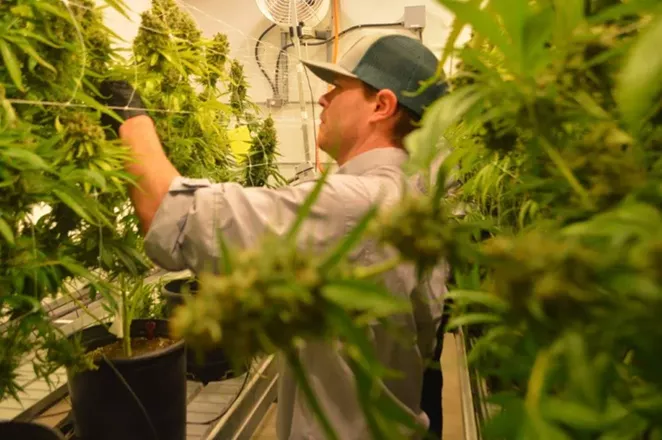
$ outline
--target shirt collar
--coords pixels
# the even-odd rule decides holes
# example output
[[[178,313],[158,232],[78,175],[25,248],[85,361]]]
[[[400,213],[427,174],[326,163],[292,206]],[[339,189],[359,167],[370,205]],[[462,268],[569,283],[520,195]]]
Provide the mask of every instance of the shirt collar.
[[[375,168],[382,166],[395,166],[399,167],[403,165],[408,158],[407,152],[401,148],[391,147],[376,148],[360,154],[342,165],[337,171],[338,174],[362,175]]]

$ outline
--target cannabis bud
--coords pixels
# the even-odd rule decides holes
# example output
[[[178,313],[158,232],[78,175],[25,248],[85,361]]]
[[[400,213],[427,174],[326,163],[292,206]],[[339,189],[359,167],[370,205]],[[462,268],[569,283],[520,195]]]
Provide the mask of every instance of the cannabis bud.
[[[434,204],[431,198],[427,196],[416,196],[411,194],[404,197],[395,209],[384,211],[373,225],[371,229],[371,235],[375,236],[383,244],[390,245],[397,249],[403,259],[415,263],[419,270],[424,271],[433,267],[443,259],[456,254],[455,247],[456,239],[454,232],[455,227],[449,220],[449,216],[443,206]]]
[[[515,238],[498,237],[485,243],[483,250],[487,265],[490,269],[489,282],[494,293],[508,302],[516,315],[521,319],[540,321],[542,316],[566,324],[583,320],[588,307],[600,304],[604,298],[604,292],[598,285],[601,274],[610,273],[612,259],[575,241],[552,236],[536,231]]]
[[[221,33],[216,33],[213,38],[210,46],[210,50],[207,55],[207,63],[219,69],[223,69],[229,53],[230,48],[228,39],[226,35]]]
[[[276,169],[276,165],[273,159],[276,154],[277,138],[273,119],[269,116],[260,124],[251,124],[256,128],[257,132],[252,141],[251,146],[247,155],[247,161],[248,165],[245,172],[245,185],[252,186],[263,186],[267,185],[269,177],[275,173]]]
[[[632,147],[632,138],[617,127],[614,122],[604,124],[596,124],[580,141],[564,152],[564,159],[579,181],[587,191],[590,197],[599,209],[607,209],[616,205],[631,193],[642,187],[646,182],[646,172],[645,165],[642,159]]]
[[[247,84],[244,73],[243,66],[236,60],[231,60],[230,77],[230,104],[233,111],[236,115],[240,115],[244,109],[244,105],[247,95]]]
[[[177,337],[184,337],[192,348],[201,349],[221,343],[233,359],[241,361],[247,360],[259,352],[291,349],[298,337],[315,339],[324,335],[329,325],[325,316],[326,301],[319,291],[330,277],[341,278],[340,272],[334,271],[326,276],[321,273],[319,259],[299,250],[295,246],[280,242],[275,237],[268,237],[260,249],[243,251],[230,261],[232,271],[219,275],[209,273],[200,275],[200,289],[195,296],[187,299],[186,305],[175,310],[171,323],[173,334]]]

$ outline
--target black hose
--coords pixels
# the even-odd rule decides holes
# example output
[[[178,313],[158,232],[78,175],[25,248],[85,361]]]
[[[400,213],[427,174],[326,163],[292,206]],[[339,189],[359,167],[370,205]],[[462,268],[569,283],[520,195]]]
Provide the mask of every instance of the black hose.
[[[146,421],[155,440],[159,440],[159,436],[154,424],[151,419],[147,410],[128,382],[126,380],[121,373],[106,356],[105,354],[102,354],[104,360],[127,390],[134,400],[140,410]]]
[[[364,28],[379,28],[386,27],[403,26],[404,22],[392,22],[388,23],[371,23],[354,25],[338,33],[338,38],[349,32]],[[286,50],[294,45],[293,43],[289,43],[283,46],[282,46],[277,59],[275,75],[275,85],[274,89],[278,91],[279,85],[279,76],[281,59],[282,55],[286,54]],[[332,37],[327,39],[310,43],[305,43],[305,45],[312,46],[318,46],[325,45],[333,41],[335,37]]]
[[[188,421],[187,424],[198,425],[208,425],[217,421],[221,419],[237,401],[244,390],[251,375],[251,366],[249,365],[245,374],[245,377],[240,388],[233,398],[231,402],[223,409],[219,415],[211,419],[207,420],[203,422],[194,422]]]
[[[276,87],[264,68],[263,67],[259,55],[259,47],[263,39],[267,34],[270,31],[277,25],[274,23],[264,30],[257,40],[255,46],[254,52],[256,61],[262,73],[265,77],[271,87],[273,94],[277,96],[277,91]]]

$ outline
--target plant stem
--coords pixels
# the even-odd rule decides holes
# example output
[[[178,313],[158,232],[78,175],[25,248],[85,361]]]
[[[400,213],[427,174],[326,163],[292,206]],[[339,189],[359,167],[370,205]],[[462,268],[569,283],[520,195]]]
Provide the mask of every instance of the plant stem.
[[[373,277],[389,271],[393,269],[398,266],[401,262],[400,257],[393,257],[393,258],[370,266],[360,267],[356,268],[354,274],[356,278],[360,279],[364,279]]]
[[[104,324],[103,320],[102,320],[96,316],[90,311],[88,307],[75,297],[66,287],[63,291],[74,303],[77,306],[86,314],[92,318],[97,324],[102,325]]]
[[[371,400],[371,392],[372,384],[370,375],[366,373],[360,363],[350,358],[348,362],[353,373],[354,374],[357,387],[357,392],[361,408],[372,437],[374,439],[379,439],[382,433],[378,422],[372,410],[374,409]]]
[[[340,440],[333,427],[321,406],[309,382],[305,371],[297,354],[294,350],[289,350],[285,353],[288,363],[293,371],[294,375],[306,398],[311,409],[317,418],[328,440]]]
[[[586,209],[592,210],[594,207],[587,192],[583,187],[563,160],[561,156],[545,138],[544,136],[541,136],[540,141],[543,148],[547,154],[554,163],[576,193],[577,193]]]
[[[128,314],[128,302],[126,296],[126,286],[122,286],[121,293],[122,320],[123,332],[123,343],[124,353],[127,358],[132,356],[131,348],[130,325],[130,320]]]
[[[563,159],[559,152],[554,148],[539,125],[535,110],[532,104],[530,102],[527,106],[529,111],[529,115],[533,126],[538,133],[541,145],[548,156],[556,166],[572,188],[580,198],[585,208],[591,210],[595,208],[587,191],[581,184],[574,175]]]
[[[530,374],[527,387],[527,391],[525,399],[525,405],[530,414],[537,414],[539,402],[543,391],[551,354],[549,349],[544,349],[539,352],[536,358]]]

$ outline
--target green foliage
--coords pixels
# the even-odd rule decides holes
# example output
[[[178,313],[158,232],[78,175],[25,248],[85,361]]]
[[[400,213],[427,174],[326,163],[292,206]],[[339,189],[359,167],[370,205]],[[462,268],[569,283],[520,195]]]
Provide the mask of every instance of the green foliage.
[[[165,308],[166,304],[161,295],[162,282],[148,284],[144,283],[144,280],[133,280],[138,287],[130,297],[131,301],[130,306],[132,319],[166,319]]]
[[[285,184],[285,180],[279,173],[275,158],[279,156],[277,149],[277,138],[273,118],[267,117],[263,122],[248,125],[256,131],[252,139],[250,147],[245,159],[244,186],[266,186],[271,187]],[[275,182],[269,182],[270,178],[274,178]]]
[[[122,77],[133,78],[155,122],[167,155],[179,172],[189,177],[203,177],[219,182],[243,180],[231,152],[228,131],[232,124],[254,126],[260,124],[256,109],[247,96],[248,85],[243,74],[243,66],[237,61],[229,57],[229,44],[226,36],[219,33],[210,39],[203,37],[191,17],[179,8],[173,0],[153,0],[151,10],[144,12],[141,17],[141,27],[133,45],[134,64],[121,73]],[[269,136],[273,135],[273,150],[268,162],[272,164],[275,153],[275,132],[270,132]]]
[[[142,277],[129,276],[125,274],[120,274],[115,283],[117,287],[112,291],[115,297],[119,301],[107,302],[104,306],[105,309],[119,320],[112,325],[118,326],[121,325],[122,329],[121,337],[125,357],[129,358],[132,356],[131,345],[131,335],[130,331],[132,320],[142,318],[142,319],[151,318],[163,318],[163,303],[157,299],[158,291],[155,287],[159,284],[145,284]],[[93,357],[93,353],[88,353],[88,357]]]
[[[217,181],[233,180],[233,161],[230,153],[227,132],[230,112],[225,105],[219,102],[220,93],[216,87],[227,77],[224,69],[229,47],[224,36],[218,35],[212,40],[203,38],[192,18],[171,0],[154,0],[152,8],[141,15],[141,27],[133,44],[134,62],[122,75],[130,78],[135,76],[136,86],[150,112],[169,158],[181,174],[191,177],[205,177]],[[200,84],[202,91],[198,92],[191,78]]]
[[[416,196],[411,194],[406,196],[395,208],[384,211],[380,216],[379,220],[371,226],[371,235],[375,236],[380,243],[389,245],[395,248],[403,260],[414,263],[418,270],[422,273],[433,268],[443,261],[459,261],[466,250],[462,246],[469,238],[470,231],[461,224],[453,220],[447,211],[447,207],[434,201],[433,196]]]
[[[239,117],[244,112],[244,106],[247,96],[247,85],[242,65],[237,60],[232,60],[229,73],[230,81],[230,103],[233,113]]]
[[[331,279],[344,280],[340,268],[329,274],[320,274],[316,268],[319,262],[289,246],[278,246],[275,239],[265,239],[265,247],[273,249],[265,255],[261,249],[243,253],[234,260],[231,275],[211,275],[201,276],[201,289],[196,296],[195,307],[179,313],[174,320],[176,328],[183,328],[195,334],[204,334],[201,338],[209,345],[219,342],[222,338],[224,346],[228,351],[239,356],[242,362],[249,359],[264,347],[270,352],[280,349],[290,349],[296,337],[321,338],[326,331],[324,306],[327,300],[320,290]]]
[[[90,366],[78,343],[64,339],[39,304],[45,297],[66,294],[66,282],[73,278],[89,281],[91,296],[101,293],[109,311],[125,306],[134,314],[159,314],[158,308],[148,296],[135,293],[122,302],[115,299],[113,282],[117,277],[138,280],[150,266],[143,254],[136,217],[128,204],[127,186],[136,183],[123,171],[130,152],[100,124],[101,113],[114,113],[97,102],[99,85],[105,78],[136,79],[151,109],[166,110],[153,114],[170,157],[183,174],[223,181],[241,179],[229,151],[227,131],[231,116],[256,124],[260,123],[245,95],[247,84],[243,83],[240,106],[251,111],[243,115],[235,112],[220,100],[230,94],[227,38],[220,34],[209,40],[202,37],[194,22],[170,0],[154,0],[152,10],[142,15],[142,27],[134,45],[134,56],[130,67],[111,46],[114,33],[103,24],[102,8],[89,0],[73,2],[25,0],[0,2],[0,215],[0,324],[7,326],[0,341],[0,399],[19,390],[13,371],[26,353],[40,348],[45,350],[32,362],[38,377],[46,377],[63,363],[76,370]],[[126,15],[121,2],[108,0],[108,5]]]
[[[546,438],[556,432],[563,433],[564,438],[646,438],[645,432],[659,429],[660,408],[650,398],[659,394],[662,383],[654,354],[661,338],[656,317],[662,303],[658,259],[662,227],[662,213],[651,205],[630,203],[556,231],[530,231],[513,238],[499,237],[485,244],[484,255],[490,274],[485,286],[487,293],[484,298],[474,298],[459,291],[454,297],[462,305],[471,304],[473,311],[479,304],[490,324],[472,350],[471,359],[483,375],[493,378],[493,400],[502,407],[498,415],[487,423],[485,434],[488,438],[510,438],[517,436]],[[458,325],[465,315],[450,324]]]
[[[16,317],[10,322],[4,323],[2,339],[0,337],[0,399],[11,397],[19,400],[19,394],[22,390],[18,383],[19,377],[16,371],[23,362],[25,354],[32,351],[39,346],[42,350],[36,352],[32,364],[36,376],[47,380],[65,362],[72,364],[78,364],[82,368],[89,368],[83,356],[83,349],[79,344],[71,343],[62,338],[60,334],[54,330],[39,303],[31,298],[14,296],[16,297],[2,299],[0,316],[4,319],[11,309],[20,310],[21,315]]]
[[[411,138],[414,165],[428,166],[436,153],[434,136],[445,134],[456,148],[451,156],[463,184],[458,197],[469,209],[464,222],[488,221],[490,226],[482,242],[468,242],[476,251],[467,253],[456,279],[461,289],[450,295],[458,305],[451,326],[479,326],[470,357],[473,366],[488,382],[497,413],[487,421],[483,433],[484,438],[633,439],[656,438],[661,431],[662,410],[658,398],[662,383],[653,352],[662,340],[655,318],[662,303],[658,250],[662,229],[660,181],[660,71],[659,32],[662,16],[656,1],[519,1],[492,0],[487,3],[441,0],[442,4],[457,15],[456,28],[468,23],[474,32],[471,42],[458,51],[460,69],[450,80],[453,92],[429,109],[426,126]]]
[[[127,198],[126,187],[133,182],[123,171],[127,153],[118,141],[107,139],[100,121],[100,112],[106,110],[96,102],[97,88],[116,56],[110,47],[112,33],[102,24],[102,12],[93,2],[83,0],[70,5],[57,1],[9,1],[0,3],[0,51],[4,60],[0,67],[0,227],[0,259],[3,263],[0,273],[0,320],[10,329],[3,333],[2,346],[0,399],[7,393],[14,394],[19,389],[12,371],[25,353],[37,349],[45,349],[33,362],[37,377],[47,377],[61,363],[75,364],[81,362],[81,348],[64,340],[58,329],[51,325],[40,305],[42,299],[62,292],[65,281],[73,277],[88,280],[99,292],[108,293],[99,275],[128,271],[138,274],[145,270],[148,264],[135,247],[137,232],[131,225],[131,213],[120,212]],[[19,100],[83,104],[75,107],[26,104]],[[37,218],[33,212],[41,207],[46,212]],[[126,226],[116,229],[117,219]]]

